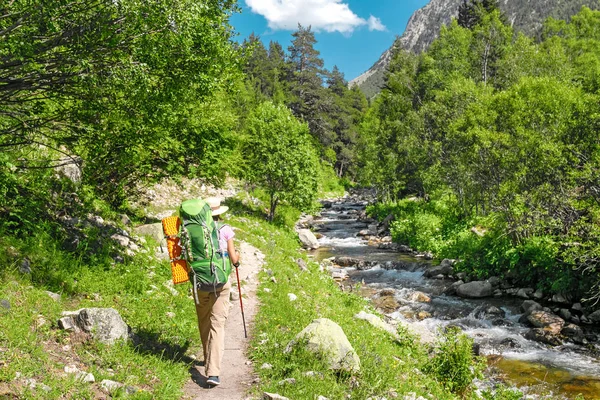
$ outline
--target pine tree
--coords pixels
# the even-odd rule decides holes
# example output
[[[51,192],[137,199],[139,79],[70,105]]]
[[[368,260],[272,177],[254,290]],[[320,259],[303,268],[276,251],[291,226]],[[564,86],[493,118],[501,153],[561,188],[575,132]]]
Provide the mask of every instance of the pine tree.
[[[458,15],[458,22],[460,26],[468,29],[472,29],[481,23],[485,15],[490,14],[496,10],[500,12],[502,22],[506,24],[506,19],[499,7],[499,0],[463,0],[462,4],[459,6]]]
[[[244,66],[244,71],[250,80],[252,85],[257,92],[265,96],[269,95],[270,77],[267,68],[268,60],[269,56],[265,47],[259,37],[253,33],[243,42],[242,47],[246,56],[247,63]]]
[[[289,69],[288,82],[290,90],[290,97],[288,105],[296,116],[308,123],[311,133],[325,146],[330,146],[334,138],[326,117],[327,106],[324,101],[323,77],[324,73],[323,64],[319,51],[313,47],[317,42],[310,26],[306,29],[299,24],[297,31],[292,34],[294,39],[288,49],[289,53]]]

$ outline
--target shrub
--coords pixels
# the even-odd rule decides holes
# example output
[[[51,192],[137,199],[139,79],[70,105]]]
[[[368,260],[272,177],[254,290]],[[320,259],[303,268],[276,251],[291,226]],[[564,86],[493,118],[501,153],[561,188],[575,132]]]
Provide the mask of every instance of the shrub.
[[[473,379],[483,377],[482,372],[485,367],[485,362],[481,358],[473,356],[473,340],[461,333],[460,329],[455,327],[451,327],[441,336],[437,343],[433,356],[424,367],[425,372],[431,375],[449,390],[458,394],[463,394],[469,389],[472,383]]]

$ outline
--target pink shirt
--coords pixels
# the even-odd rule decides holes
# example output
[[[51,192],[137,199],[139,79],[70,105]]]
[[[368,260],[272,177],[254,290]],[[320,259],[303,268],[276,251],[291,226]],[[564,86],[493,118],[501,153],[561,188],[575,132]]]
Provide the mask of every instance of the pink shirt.
[[[224,225],[219,231],[219,240],[220,250],[223,251],[227,251],[227,244],[228,240],[234,238],[235,234],[232,228],[228,225]]]

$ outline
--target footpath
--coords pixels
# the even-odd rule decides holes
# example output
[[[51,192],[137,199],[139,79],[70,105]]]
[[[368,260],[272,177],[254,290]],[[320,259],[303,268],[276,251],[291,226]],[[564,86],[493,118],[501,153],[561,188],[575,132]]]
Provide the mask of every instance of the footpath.
[[[241,256],[241,264],[239,271],[242,289],[242,298],[249,339],[244,338],[244,329],[238,296],[238,289],[234,271],[230,278],[233,284],[232,291],[231,310],[225,327],[226,337],[225,351],[222,365],[221,384],[215,387],[209,387],[206,383],[206,377],[204,373],[204,367],[199,365],[190,368],[190,381],[185,385],[183,399],[204,400],[240,400],[249,399],[246,394],[254,379],[252,367],[247,355],[248,342],[252,331],[252,323],[258,307],[258,303],[256,293],[258,281],[258,272],[262,267],[264,258],[258,249],[244,242],[238,243]]]

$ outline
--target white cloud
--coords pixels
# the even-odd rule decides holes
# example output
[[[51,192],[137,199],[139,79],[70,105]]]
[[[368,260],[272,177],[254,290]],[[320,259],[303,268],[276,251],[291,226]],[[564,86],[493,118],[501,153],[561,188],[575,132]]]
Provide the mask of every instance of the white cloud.
[[[317,31],[323,30],[329,32],[337,31],[346,34],[351,34],[356,28],[367,25],[370,30],[385,30],[385,26],[381,23],[380,19],[372,16],[367,20],[356,15],[343,0],[245,0],[247,5],[254,13],[262,15],[267,19],[269,28],[276,30],[295,30],[299,22],[304,26],[310,26]]]
[[[385,31],[387,28],[383,24],[380,19],[371,15],[368,20],[368,22],[369,30],[374,31],[372,30],[381,31]]]

